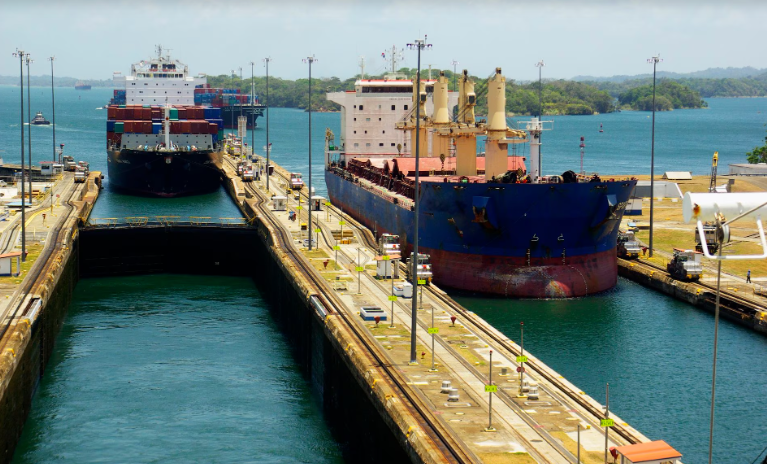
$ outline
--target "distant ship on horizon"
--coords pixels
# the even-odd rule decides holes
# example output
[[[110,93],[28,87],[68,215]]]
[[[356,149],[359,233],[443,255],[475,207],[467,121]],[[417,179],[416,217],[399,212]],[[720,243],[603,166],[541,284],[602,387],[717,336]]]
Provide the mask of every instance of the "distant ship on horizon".
[[[92,86],[89,84],[87,84],[82,81],[78,81],[77,83],[76,81],[75,88],[77,90],[91,90]]]

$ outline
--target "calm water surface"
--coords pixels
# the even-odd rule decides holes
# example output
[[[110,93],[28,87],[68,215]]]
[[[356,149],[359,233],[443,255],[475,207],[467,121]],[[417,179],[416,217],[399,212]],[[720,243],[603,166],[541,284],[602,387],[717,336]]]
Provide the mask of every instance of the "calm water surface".
[[[76,462],[228,462],[343,463],[339,448],[326,428],[318,403],[312,396],[264,302],[249,278],[154,275],[150,276],[92,279],[80,281],[50,362],[33,401],[33,406],[13,463]]]

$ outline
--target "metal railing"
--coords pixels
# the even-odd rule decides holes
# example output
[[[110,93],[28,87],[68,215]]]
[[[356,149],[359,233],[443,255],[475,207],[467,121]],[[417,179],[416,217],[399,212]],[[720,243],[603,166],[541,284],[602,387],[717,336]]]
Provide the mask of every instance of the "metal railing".
[[[156,227],[190,226],[201,227],[234,227],[238,228],[247,227],[251,225],[246,218],[238,217],[226,217],[222,218],[191,216],[130,216],[132,217],[114,218],[102,218],[92,217],[87,220],[86,224],[86,228],[123,228]]]

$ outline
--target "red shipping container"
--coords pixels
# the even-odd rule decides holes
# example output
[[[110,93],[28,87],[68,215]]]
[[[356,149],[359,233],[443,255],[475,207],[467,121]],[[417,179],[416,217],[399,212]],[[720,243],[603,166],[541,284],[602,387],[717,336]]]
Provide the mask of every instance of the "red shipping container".
[[[191,132],[191,122],[189,121],[180,121],[181,125],[181,133],[186,134],[192,133]]]
[[[179,108],[178,109],[178,119],[180,120],[184,120],[188,119],[186,107],[181,107]]]
[[[132,107],[126,107],[124,110],[124,119],[128,120],[132,120],[134,117],[134,111]]]
[[[177,121],[171,121],[171,134],[177,134],[181,133],[181,122]]]
[[[115,111],[116,114],[115,119],[117,121],[121,121],[125,119],[125,112],[123,108],[116,108]]]
[[[151,119],[164,119],[163,116],[163,111],[158,108],[152,108],[150,109],[151,115]]]
[[[118,108],[111,106],[110,105],[107,109],[108,113],[108,120],[115,120],[116,116],[116,109]]]
[[[218,132],[218,125],[215,123],[209,123],[208,126],[208,133],[211,134],[217,134]]]
[[[143,121],[142,124],[142,133],[147,134],[151,134],[152,132],[152,122],[150,121]]]

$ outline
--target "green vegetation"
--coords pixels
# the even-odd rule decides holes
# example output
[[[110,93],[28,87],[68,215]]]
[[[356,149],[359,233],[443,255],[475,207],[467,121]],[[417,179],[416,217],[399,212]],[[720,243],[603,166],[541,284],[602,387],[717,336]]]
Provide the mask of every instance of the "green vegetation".
[[[748,162],[752,164],[763,163],[767,163],[767,137],[765,137],[765,145],[760,147],[756,147],[750,152],[746,153]]]
[[[698,108],[707,107],[707,103],[702,100],[699,93],[677,82],[669,80],[663,79],[656,86],[656,95],[655,99],[657,111],[668,111],[673,109],[688,108]],[[650,84],[631,89],[619,95],[618,100],[621,107],[635,110],[648,111],[652,111],[653,93],[653,86]]]
[[[686,77],[670,79],[661,77],[660,82],[674,81],[698,93],[704,98],[727,97],[756,97],[767,96],[767,73],[752,77],[734,78],[694,78]],[[618,82],[612,81],[582,81],[585,83],[607,92],[616,98],[632,89],[639,87],[652,85],[652,77],[647,78],[633,79]]]

